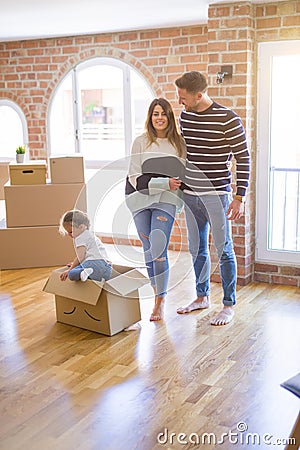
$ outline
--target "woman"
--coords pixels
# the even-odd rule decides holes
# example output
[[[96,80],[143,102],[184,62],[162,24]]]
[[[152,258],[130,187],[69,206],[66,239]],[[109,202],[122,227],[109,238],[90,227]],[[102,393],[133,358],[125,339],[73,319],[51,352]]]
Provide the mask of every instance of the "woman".
[[[136,228],[143,247],[145,261],[150,279],[155,295],[155,304],[149,321],[160,321],[163,317],[163,305],[167,290],[169,276],[168,245],[176,212],[180,211],[183,205],[182,203],[180,187],[184,169],[185,153],[185,143],[178,132],[173,111],[169,102],[163,98],[153,99],[149,107],[148,113],[145,125],[145,132],[134,140],[131,153],[129,169],[126,185],[126,204],[132,213]]]

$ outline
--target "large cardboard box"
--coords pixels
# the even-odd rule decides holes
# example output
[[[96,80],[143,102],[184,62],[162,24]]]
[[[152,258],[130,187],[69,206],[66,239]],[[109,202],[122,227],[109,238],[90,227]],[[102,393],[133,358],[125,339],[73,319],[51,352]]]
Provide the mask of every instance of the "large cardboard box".
[[[49,157],[49,163],[51,178],[52,183],[64,183],[85,183],[84,170],[84,160],[82,156],[78,155],[71,156],[65,156]]]
[[[0,269],[12,269],[38,267],[59,266],[67,264],[75,258],[75,253],[72,239],[67,236],[64,237],[59,234],[57,225],[49,227],[35,227],[13,228],[0,228]]]
[[[0,161],[0,200],[2,200],[5,198],[4,195],[4,185],[8,182],[9,178],[9,162],[4,162]]]
[[[26,185],[45,184],[46,180],[47,164],[45,160],[34,160],[24,163],[10,163],[9,167],[10,177],[10,185]]]
[[[60,280],[60,274],[67,268],[64,267],[54,270],[51,274],[44,287],[44,291],[55,295],[57,321],[103,334],[111,336],[123,330],[127,327],[141,320],[139,297],[139,288],[150,281],[141,269],[126,266],[114,265],[111,280],[100,282],[89,280],[85,282],[80,281]]]
[[[86,212],[87,208],[85,184],[52,184],[48,183],[43,185],[13,185],[7,184],[4,188],[5,193],[6,221],[7,228],[16,227],[26,227],[58,225],[61,217],[66,211],[76,208]]]

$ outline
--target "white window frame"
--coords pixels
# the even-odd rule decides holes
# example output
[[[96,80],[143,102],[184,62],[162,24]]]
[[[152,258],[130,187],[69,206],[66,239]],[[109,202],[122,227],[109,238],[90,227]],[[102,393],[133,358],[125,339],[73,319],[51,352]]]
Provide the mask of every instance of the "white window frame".
[[[123,101],[124,110],[125,150],[125,158],[130,155],[133,137],[134,117],[134,111],[132,110],[131,91],[130,69],[133,70],[137,70],[125,62],[111,57],[96,57],[85,61],[81,62],[69,72],[65,75],[68,76],[72,72],[73,98],[73,103],[75,134],[75,152],[80,154],[80,121],[78,115],[81,100],[78,86],[77,73],[88,68],[97,65],[107,65],[117,67],[121,69],[123,73],[123,90],[124,94]],[[113,161],[89,160],[87,166],[89,168],[105,166]],[[50,123],[52,100],[49,106],[49,113],[47,119],[47,127],[50,131]],[[51,155],[51,138],[49,134],[48,140],[49,146],[49,152]],[[52,98],[55,98],[55,92]],[[135,71],[140,75],[139,71]],[[153,92],[153,99],[155,94]],[[150,85],[149,88],[152,90]]]
[[[300,54],[300,41],[277,41],[275,42],[264,42],[258,44],[258,72],[257,95],[257,165],[256,208],[256,261],[261,262],[278,263],[300,265],[300,253],[296,251],[284,251],[268,249],[268,226],[270,210],[269,202],[270,168],[270,156],[269,152],[270,146],[270,131],[271,80],[272,58],[277,55]],[[290,74],[296,78],[299,74]]]
[[[0,106],[4,106],[11,107],[18,115],[21,121],[23,134],[23,143],[24,145],[28,145],[28,130],[26,117],[23,111],[18,104],[17,105],[14,101],[7,99],[1,99],[0,102]],[[13,159],[9,157],[4,155],[0,155],[0,160],[6,159],[4,160]]]

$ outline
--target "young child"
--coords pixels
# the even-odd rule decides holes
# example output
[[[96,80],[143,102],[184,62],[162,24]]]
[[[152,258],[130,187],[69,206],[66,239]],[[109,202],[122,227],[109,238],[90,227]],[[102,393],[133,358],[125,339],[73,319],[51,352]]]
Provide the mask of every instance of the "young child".
[[[90,221],[86,213],[78,210],[73,210],[65,212],[60,221],[60,233],[64,235],[68,235],[73,238],[77,256],[71,264],[68,270],[65,270],[60,277],[62,281],[66,280],[68,278],[72,281],[85,281],[89,278],[93,280],[100,281],[103,279],[107,280],[111,277],[112,271],[112,267],[108,259],[105,247],[99,238],[98,238],[89,230],[90,226]]]

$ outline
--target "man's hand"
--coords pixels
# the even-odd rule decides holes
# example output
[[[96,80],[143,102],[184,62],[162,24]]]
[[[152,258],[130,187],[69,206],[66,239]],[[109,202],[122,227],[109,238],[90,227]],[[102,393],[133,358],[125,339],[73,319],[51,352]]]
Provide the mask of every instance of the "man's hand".
[[[170,190],[175,190],[179,188],[180,188],[181,184],[181,180],[180,180],[177,178],[169,178],[169,184]]]
[[[243,203],[236,199],[233,199],[233,200],[230,204],[227,212],[226,215],[229,221],[230,220],[237,220],[241,218],[243,216],[244,212],[244,203]]]

